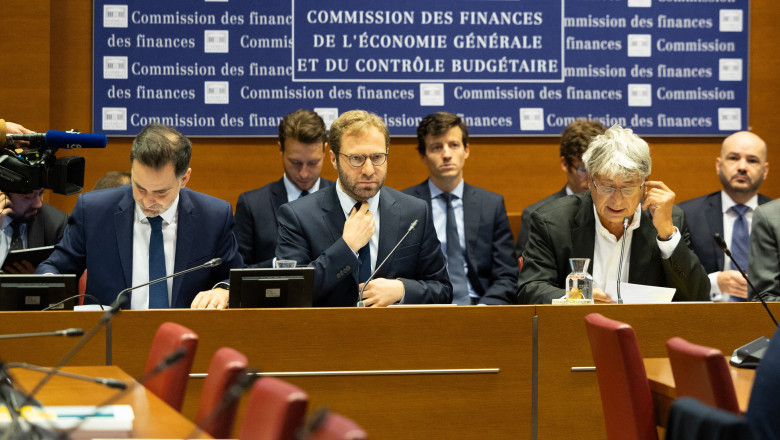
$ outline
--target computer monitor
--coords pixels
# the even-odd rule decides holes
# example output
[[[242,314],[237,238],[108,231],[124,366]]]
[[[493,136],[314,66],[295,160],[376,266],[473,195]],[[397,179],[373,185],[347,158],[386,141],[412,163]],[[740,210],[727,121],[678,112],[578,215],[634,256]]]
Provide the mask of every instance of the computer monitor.
[[[76,294],[76,275],[72,274],[41,275],[37,274],[30,275],[0,274],[0,310],[9,311],[32,311],[41,310]],[[78,298],[67,302],[56,308],[60,310],[72,309]]]
[[[298,267],[294,268],[260,268],[230,269],[230,285],[229,304],[230,308],[290,308],[311,307],[314,278],[314,267]]]

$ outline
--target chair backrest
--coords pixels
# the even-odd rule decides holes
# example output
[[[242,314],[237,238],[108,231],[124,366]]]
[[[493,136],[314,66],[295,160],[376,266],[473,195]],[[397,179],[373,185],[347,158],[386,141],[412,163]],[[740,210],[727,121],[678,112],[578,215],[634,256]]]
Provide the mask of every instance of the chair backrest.
[[[605,421],[607,439],[641,440],[658,438],[655,423],[652,397],[642,358],[633,328],[628,324],[609,319],[598,313],[591,313],[585,317],[587,332],[596,369]]]
[[[311,440],[363,440],[367,439],[367,434],[359,425],[352,420],[346,417],[336,413],[328,413],[320,426],[308,439]]]
[[[248,364],[247,358],[241,353],[229,347],[222,347],[215,352],[211,359],[201,393],[198,409],[195,420],[196,424],[213,437],[225,439],[233,437],[232,432],[240,396],[227,405],[223,406],[222,400],[229,390],[246,372]]]
[[[739,405],[728,365],[721,351],[716,349],[691,343],[679,337],[675,337],[668,340],[666,345],[671,365],[678,397],[693,397],[705,404],[738,414],[740,413]]]
[[[524,257],[523,256],[519,256],[521,257],[518,257],[518,273],[521,272],[523,265],[524,261]]]
[[[159,326],[152,343],[144,372],[149,373],[168,356],[181,347],[186,350],[186,355],[177,362],[146,382],[145,387],[176,410],[181,411],[187,385],[198,342],[198,335],[188,328],[172,322],[165,322]]]
[[[305,415],[308,404],[308,395],[296,386],[282,380],[272,377],[262,377],[255,382],[252,388],[243,418],[239,436],[239,440],[294,440],[298,429],[303,425]]]
[[[754,432],[746,419],[739,415],[705,404],[692,397],[681,397],[676,399],[670,408],[665,439],[670,440],[750,440],[757,439]]]

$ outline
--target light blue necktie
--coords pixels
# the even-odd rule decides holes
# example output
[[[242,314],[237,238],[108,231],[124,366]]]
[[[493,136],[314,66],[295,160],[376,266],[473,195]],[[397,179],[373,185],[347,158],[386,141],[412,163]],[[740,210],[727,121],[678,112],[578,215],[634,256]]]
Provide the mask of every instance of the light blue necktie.
[[[149,247],[149,281],[161,278],[166,276],[164,245],[162,230],[162,219],[159,215],[155,217],[147,217],[151,227],[151,233]],[[167,281],[161,281],[149,286],[149,309],[169,308]]]
[[[749,245],[750,241],[747,220],[744,216],[750,208],[745,205],[739,204],[730,208],[737,214],[737,218],[733,223],[731,247],[732,257],[746,274],[748,272],[749,252]],[[739,302],[746,301],[746,298],[730,296],[730,301],[735,302]]]

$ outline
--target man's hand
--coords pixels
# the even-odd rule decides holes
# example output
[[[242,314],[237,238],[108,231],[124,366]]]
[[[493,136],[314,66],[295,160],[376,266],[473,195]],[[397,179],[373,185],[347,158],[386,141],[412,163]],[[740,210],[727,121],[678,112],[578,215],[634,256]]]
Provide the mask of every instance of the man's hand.
[[[595,304],[613,304],[615,303],[610,296],[600,289],[594,287],[593,292],[593,299]]]
[[[7,133],[10,134],[23,134],[32,133],[34,132],[16,123],[10,122],[6,122],[7,129]]]
[[[369,205],[367,202],[363,202],[359,210],[353,209],[345,223],[342,237],[349,247],[356,253],[369,242],[370,238],[374,234],[375,226],[373,215],[368,209]]]
[[[721,292],[729,294],[729,295],[741,298],[747,298],[748,293],[746,281],[738,271],[734,270],[720,271],[717,276],[717,282]]]
[[[649,210],[653,218],[653,224],[658,232],[658,236],[663,240],[667,240],[674,234],[675,228],[672,219],[672,213],[675,197],[675,193],[670,189],[661,181],[646,181],[645,186],[647,190],[642,206],[643,210]]]
[[[14,262],[13,265],[10,265],[3,268],[3,272],[9,274],[32,274],[35,272],[36,266],[33,266],[30,262],[26,260],[22,260],[21,262]]]
[[[11,198],[6,194],[0,191],[0,224],[2,224],[5,219],[5,217],[13,212],[13,204]]]
[[[402,299],[404,294],[404,286],[401,280],[393,279],[377,278],[370,281],[363,293],[363,299],[365,307],[384,307],[396,303]],[[357,287],[361,290],[363,282]]]
[[[194,299],[191,305],[191,309],[223,309],[227,308],[229,296],[229,292],[227,289],[219,288],[200,292]]]

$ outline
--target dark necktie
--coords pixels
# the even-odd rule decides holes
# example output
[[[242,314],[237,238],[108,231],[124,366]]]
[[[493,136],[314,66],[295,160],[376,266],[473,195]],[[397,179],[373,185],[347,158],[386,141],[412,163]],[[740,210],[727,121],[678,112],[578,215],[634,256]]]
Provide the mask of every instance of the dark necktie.
[[[308,190],[304,190],[300,192],[299,199],[308,195],[309,195],[309,191]]]
[[[371,261],[370,244],[370,240],[367,244],[359,250],[358,254],[360,262],[359,283],[363,283],[367,281],[371,274]],[[357,202],[354,207],[356,211],[360,209],[362,202]]]
[[[12,229],[12,234],[10,246],[10,250],[19,250],[24,248],[23,240],[21,234],[21,221],[13,220],[10,225]]]
[[[732,256],[739,266],[747,273],[748,269],[749,255],[749,245],[750,241],[747,220],[744,216],[750,208],[745,205],[739,204],[730,208],[737,214],[737,218],[733,223],[731,247]],[[730,301],[735,302],[746,301],[745,298],[730,296]]]
[[[446,234],[447,246],[447,269],[451,283],[453,287],[453,304],[467,305],[471,304],[469,296],[468,287],[464,266],[464,257],[460,242],[452,200],[458,197],[446,192],[441,194],[441,198],[446,202],[446,226],[447,230]]]
[[[164,245],[162,230],[162,218],[159,216],[147,218],[151,227],[151,233],[149,245],[149,280],[151,281],[166,276]],[[149,309],[169,308],[167,281],[161,281],[149,286]]]

